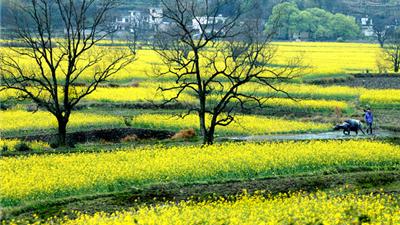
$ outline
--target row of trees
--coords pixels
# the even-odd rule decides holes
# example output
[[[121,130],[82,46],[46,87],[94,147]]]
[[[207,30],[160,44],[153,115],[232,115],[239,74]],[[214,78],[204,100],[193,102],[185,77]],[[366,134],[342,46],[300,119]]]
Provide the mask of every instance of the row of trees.
[[[301,32],[309,34],[314,33],[315,36],[310,37],[311,40],[318,38],[318,40],[334,40],[341,36],[345,36],[349,39],[354,38],[354,31],[358,34],[357,29],[347,29],[352,21],[345,21],[349,19],[342,15],[337,17],[331,24],[339,24],[340,28],[331,29],[326,22],[330,20],[325,18],[327,14],[313,10],[317,8],[325,10],[329,12],[339,12],[347,15],[351,15],[358,18],[368,16],[373,20],[373,26],[378,42],[382,45],[395,24],[400,22],[399,14],[393,8],[396,4],[400,4],[400,0],[369,0],[365,1],[365,5],[360,1],[339,0],[335,1],[327,0],[290,0],[286,1],[276,0],[240,0],[231,5],[228,5],[221,9],[221,14],[229,16],[234,13],[236,5],[240,5],[245,9],[256,9],[260,12],[256,14],[247,14],[251,18],[256,17],[266,21],[272,13],[273,7],[282,2],[288,2],[298,7],[297,12],[301,11],[301,15],[297,15],[298,18],[294,18],[295,22],[300,22],[302,26],[291,31],[297,33]],[[7,29],[3,31],[3,35],[11,28],[13,23],[12,19],[14,14],[21,10],[14,4],[22,0],[1,0],[1,19],[2,27]],[[149,1],[141,0],[126,0],[123,5],[117,8],[115,15],[120,15],[120,9],[128,10],[136,7],[141,8],[161,5],[160,0],[153,0]],[[319,21],[312,21],[310,16],[316,14],[319,16],[324,15],[324,19]],[[282,28],[280,38],[287,39],[291,35],[287,35]],[[55,22],[61,21],[61,17],[55,17]],[[349,31],[349,33],[342,35],[343,30]],[[115,20],[114,15],[110,19]],[[62,28],[61,23],[58,27]],[[335,34],[339,31],[339,35]]]
[[[216,126],[227,126],[235,121],[235,115],[240,109],[247,110],[257,107],[262,107],[267,98],[258,96],[254,93],[242,91],[242,87],[251,82],[257,83],[278,92],[286,93],[277,87],[277,83],[293,78],[298,70],[301,60],[295,58],[288,61],[284,67],[275,68],[271,66],[276,50],[270,43],[286,15],[286,7],[275,8],[275,20],[270,19],[267,31],[257,19],[244,19],[248,17],[240,5],[236,5],[235,12],[222,25],[214,19],[229,5],[232,9],[233,0],[163,0],[164,16],[174,24],[170,29],[158,32],[153,48],[162,58],[168,69],[159,71],[159,76],[175,76],[174,85],[159,88],[164,92],[172,91],[177,94],[165,102],[181,101],[182,93],[190,93],[197,98],[197,102],[184,116],[194,112],[198,115],[200,128],[204,144],[213,144]],[[101,83],[107,82],[109,78],[134,61],[136,52],[133,44],[126,48],[114,49],[96,47],[96,44],[112,33],[107,25],[106,19],[109,12],[119,4],[118,0],[33,0],[20,6],[22,14],[16,16],[15,35],[25,44],[23,48],[10,46],[0,53],[0,72],[1,90],[11,89],[17,91],[19,99],[29,99],[52,114],[58,120],[58,145],[66,145],[66,134],[69,118],[80,101],[95,91]],[[395,71],[399,71],[400,55],[400,33],[395,33],[386,46],[387,56],[394,64]],[[64,30],[63,38],[54,35],[56,29],[53,16],[61,17]],[[209,21],[205,23],[200,22],[200,32],[192,29],[192,19]],[[79,80],[84,75],[86,79],[86,86],[82,87]]]
[[[319,41],[343,39],[352,39],[357,38],[360,34],[360,29],[356,22],[355,18],[338,13],[334,14],[319,8],[309,8],[301,11],[294,2],[286,2],[276,5],[273,9],[272,13],[266,25],[267,30],[279,17],[279,32],[278,37],[288,40],[292,39],[294,34],[299,34],[304,33],[308,34],[310,40]]]
[[[276,51],[269,43],[276,32],[277,18],[266,33],[260,21],[242,19],[246,16],[239,4],[225,23],[217,23],[215,17],[228,6],[236,5],[234,0],[163,0],[164,16],[173,23],[172,28],[159,32],[153,49],[159,53],[168,69],[158,72],[160,76],[171,74],[175,76],[175,85],[161,88],[161,91],[177,93],[175,97],[165,100],[168,102],[181,100],[181,93],[188,92],[197,97],[198,103],[188,110],[188,114],[194,112],[199,116],[199,124],[204,144],[213,144],[216,126],[226,126],[233,122],[238,108],[261,106],[266,99],[247,92],[242,92],[242,86],[252,82],[258,83],[277,91],[282,91],[275,86],[277,82],[290,79],[296,68],[296,61],[291,61],[287,66],[276,69],[269,67]],[[96,44],[112,33],[107,25],[106,17],[111,10],[119,5],[117,0],[31,0],[20,6],[21,14],[16,16],[15,35],[24,43],[24,48],[9,46],[7,51],[2,51],[0,55],[1,88],[16,90],[20,99],[28,99],[50,112],[58,120],[58,145],[66,145],[66,128],[71,114],[81,100],[95,91],[100,84],[108,81],[110,77],[134,61],[136,53],[134,48],[113,50],[108,48],[96,47]],[[200,36],[192,27],[192,19],[206,18],[207,23],[200,22]],[[56,28],[54,21],[62,24],[64,32],[62,38],[55,35]],[[78,82],[83,75],[86,79],[86,86],[82,87]],[[29,59],[29,65],[22,62]],[[63,18],[59,22],[54,18]]]

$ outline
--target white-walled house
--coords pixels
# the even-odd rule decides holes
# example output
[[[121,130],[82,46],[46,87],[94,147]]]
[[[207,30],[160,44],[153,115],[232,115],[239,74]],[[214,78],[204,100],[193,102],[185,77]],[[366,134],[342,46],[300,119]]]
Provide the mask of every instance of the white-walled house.
[[[219,15],[215,17],[205,17],[207,16],[201,17],[197,17],[192,19],[192,28],[198,32],[198,34],[206,33],[210,33],[212,28],[211,26],[207,26],[207,25],[216,24],[216,25],[221,24],[221,25],[225,23],[227,19],[227,17],[223,17],[222,15]],[[214,26],[214,29],[218,29],[219,28]]]
[[[363,35],[367,37],[370,37],[375,36],[374,30],[373,27],[373,20],[367,16],[360,19],[361,25],[361,30]]]
[[[147,8],[149,9],[135,10],[129,10],[126,15],[120,15],[115,18],[114,25],[115,29],[119,31],[125,31],[134,32],[134,28],[139,28],[149,30],[153,30],[157,29],[157,27],[163,23],[163,10],[160,8]]]

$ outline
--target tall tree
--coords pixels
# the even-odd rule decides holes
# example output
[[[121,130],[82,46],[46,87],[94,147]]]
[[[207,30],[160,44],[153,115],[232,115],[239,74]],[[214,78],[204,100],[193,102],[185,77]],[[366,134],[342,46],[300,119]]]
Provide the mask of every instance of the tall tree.
[[[293,33],[296,29],[296,20],[300,11],[297,6],[294,2],[285,2],[274,6],[274,7],[266,25],[266,29],[269,30],[275,26],[278,27],[278,37],[280,37],[286,40],[290,40],[292,37]],[[279,24],[274,24],[277,23]]]
[[[266,25],[267,28],[280,16],[279,27],[281,36],[290,41],[292,35],[294,32],[301,33],[308,33],[312,40],[335,40],[339,38],[348,39],[356,38],[360,34],[360,29],[356,23],[355,18],[338,13],[334,14],[319,8],[311,8],[303,10],[299,10],[297,6],[294,2],[287,2],[276,5],[270,18]]]
[[[168,69],[160,71],[159,76],[171,75],[175,77],[175,84],[160,88],[163,92],[173,91],[177,93],[173,98],[166,99],[167,102],[184,100],[181,93],[188,92],[196,96],[198,103],[188,110],[188,114],[196,112],[199,118],[199,125],[204,144],[213,144],[216,126],[227,126],[235,120],[235,113],[242,108],[261,106],[266,99],[259,97],[252,92],[244,91],[244,87],[253,83],[278,91],[282,91],[275,86],[275,82],[290,79],[296,67],[289,65],[276,69],[269,67],[275,54],[275,50],[270,44],[272,36],[276,33],[276,26],[271,27],[270,32],[264,33],[262,24],[255,20],[242,20],[240,7],[237,8],[235,13],[228,17],[219,17],[220,10],[224,5],[233,3],[235,1],[181,0],[165,0],[161,2],[165,10],[163,15],[174,24],[170,29],[159,33],[154,48],[162,58]]]
[[[333,32],[330,26],[330,22],[332,19],[332,14],[322,9],[318,8],[310,8],[305,10],[303,10],[311,14],[310,17],[312,18],[307,22],[311,22],[308,26],[311,28],[308,32],[310,32],[310,37],[312,37],[314,41],[321,40],[329,40],[333,36]]]
[[[394,18],[383,15],[377,15],[375,16],[374,16],[372,21],[373,23],[373,30],[377,39],[377,40],[381,47],[384,47],[384,44],[385,42],[394,30],[393,25],[392,27]]]
[[[400,29],[398,29],[391,34],[383,48],[384,54],[386,56],[386,60],[392,65],[394,73],[395,72],[399,72],[400,68]]]
[[[334,36],[333,35],[333,39],[339,39],[337,38],[348,39],[352,39],[358,37],[360,33],[360,29],[358,25],[356,24],[355,19],[354,17],[348,16],[339,13],[332,15],[330,22],[330,27]]]
[[[15,43],[2,52],[0,56],[2,89],[11,89],[16,91],[20,99],[27,99],[31,100],[54,115],[58,123],[58,145],[66,145],[66,131],[70,116],[73,110],[80,101],[88,95],[94,92],[98,86],[134,60],[134,55],[131,50],[125,49],[111,50],[95,45],[109,35],[110,31],[106,27],[108,13],[119,4],[117,0],[30,0],[29,2],[25,1],[20,7],[22,14],[16,17],[15,34],[23,48],[15,47]],[[57,22],[62,25],[61,29],[53,24]],[[78,83],[85,81],[87,86],[82,86]],[[58,21],[54,18],[62,18]]]

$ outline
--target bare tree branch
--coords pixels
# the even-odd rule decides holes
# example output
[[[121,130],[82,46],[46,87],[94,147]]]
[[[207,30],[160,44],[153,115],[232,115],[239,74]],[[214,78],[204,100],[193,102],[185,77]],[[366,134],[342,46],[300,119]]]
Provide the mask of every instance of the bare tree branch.
[[[5,89],[13,89],[18,91],[19,98],[31,100],[51,113],[57,118],[58,124],[59,141],[61,145],[65,145],[66,127],[71,113],[78,103],[84,98],[95,91],[99,84],[105,82],[112,76],[125,67],[135,59],[136,49],[134,44],[125,49],[118,49],[118,51],[112,51],[96,45],[113,31],[107,30],[107,14],[119,4],[119,0],[31,0],[22,2],[20,6],[23,15],[18,15],[15,20],[17,28],[15,34],[25,46],[24,48],[9,46],[7,51],[1,52],[0,61],[1,82]],[[77,87],[83,79],[86,83],[87,87]],[[57,27],[54,23],[56,16],[61,19]],[[64,29],[57,29],[60,25]]]
[[[387,61],[391,64],[392,64],[393,71],[397,73],[398,72],[400,71],[400,29],[393,32],[388,39],[386,43],[383,47],[383,51]]]
[[[261,22],[255,19],[245,19],[239,6],[231,17],[224,17],[220,15],[226,6],[231,6],[236,2],[227,0],[210,1],[206,0],[162,0],[165,18],[173,23],[168,30],[159,31],[153,48],[161,57],[167,68],[166,70],[157,70],[160,76],[174,75],[175,79],[175,84],[168,87],[160,88],[161,91],[175,91],[173,98],[166,99],[165,103],[182,100],[183,93],[192,93],[199,101],[187,111],[190,112],[197,112],[199,116],[200,128],[204,144],[212,144],[216,126],[227,126],[233,122],[238,109],[244,109],[248,107],[263,106],[268,97],[258,96],[256,92],[252,93],[242,91],[242,87],[246,85],[263,86],[277,92],[287,93],[277,87],[275,83],[294,78],[300,61],[295,60],[280,68],[271,68],[276,51],[271,45],[271,40],[276,31],[276,26],[272,26],[271,30],[265,34]]]

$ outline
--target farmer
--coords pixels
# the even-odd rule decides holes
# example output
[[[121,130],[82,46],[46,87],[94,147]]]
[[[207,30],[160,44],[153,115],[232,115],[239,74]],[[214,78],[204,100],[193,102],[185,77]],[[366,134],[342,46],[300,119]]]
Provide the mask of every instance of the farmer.
[[[371,134],[371,136],[373,132],[372,132],[373,116],[370,106],[369,108],[368,106],[367,110],[364,110],[365,113],[364,118],[367,125],[367,131],[366,129],[367,134]]]

